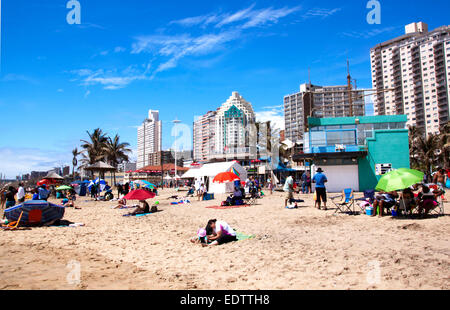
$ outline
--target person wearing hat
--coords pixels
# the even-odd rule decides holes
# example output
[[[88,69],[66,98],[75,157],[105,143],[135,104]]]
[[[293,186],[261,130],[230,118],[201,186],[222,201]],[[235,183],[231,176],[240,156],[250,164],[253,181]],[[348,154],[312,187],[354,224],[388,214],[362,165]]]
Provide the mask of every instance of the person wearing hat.
[[[45,184],[38,188],[39,200],[47,201],[50,194],[50,193],[47,189]]]
[[[327,210],[326,204],[327,200],[327,197],[325,183],[328,181],[327,178],[323,172],[322,168],[318,167],[317,172],[314,176],[312,180],[312,182],[316,184],[315,189],[316,187],[316,193],[318,205],[318,209],[320,210],[321,208],[321,202],[322,200],[324,206],[324,210]]]

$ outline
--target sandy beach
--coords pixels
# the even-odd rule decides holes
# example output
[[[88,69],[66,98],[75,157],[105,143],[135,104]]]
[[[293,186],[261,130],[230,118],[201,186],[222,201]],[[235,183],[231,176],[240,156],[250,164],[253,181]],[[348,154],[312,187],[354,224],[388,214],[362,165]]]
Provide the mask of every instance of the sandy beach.
[[[51,227],[0,233],[0,289],[245,289],[450,289],[450,229],[449,204],[446,204],[446,216],[417,219],[372,218],[365,215],[351,216],[343,214],[334,215],[334,210],[322,211],[313,208],[312,195],[298,195],[305,201],[301,208],[292,210],[284,209],[283,193],[276,193],[261,200],[255,206],[226,210],[216,210],[205,207],[220,205],[221,196],[212,201],[200,202],[191,199],[192,204],[172,206],[167,198],[175,193],[165,189],[157,199],[161,202],[158,213],[139,218],[121,216],[129,211],[110,209],[116,202],[95,202],[83,196],[76,201],[82,210],[66,209],[65,220],[87,225],[75,228]],[[238,232],[254,234],[256,238],[205,249],[189,242],[199,227],[204,227],[211,218],[226,220]],[[67,281],[71,261],[79,262],[81,269],[81,282],[76,284]],[[373,281],[374,270],[379,270],[379,281]]]

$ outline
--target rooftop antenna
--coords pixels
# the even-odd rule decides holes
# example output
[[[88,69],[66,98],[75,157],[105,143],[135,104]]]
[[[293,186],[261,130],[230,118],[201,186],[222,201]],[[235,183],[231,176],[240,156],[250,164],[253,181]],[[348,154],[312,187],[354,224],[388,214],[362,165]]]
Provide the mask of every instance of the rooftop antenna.
[[[311,71],[309,67],[308,69],[308,78],[309,84],[311,87]]]
[[[352,79],[350,73],[349,65],[349,61],[347,58],[347,73],[348,73],[347,77],[348,89],[349,107],[349,116],[352,117],[353,117],[353,106],[352,89]]]

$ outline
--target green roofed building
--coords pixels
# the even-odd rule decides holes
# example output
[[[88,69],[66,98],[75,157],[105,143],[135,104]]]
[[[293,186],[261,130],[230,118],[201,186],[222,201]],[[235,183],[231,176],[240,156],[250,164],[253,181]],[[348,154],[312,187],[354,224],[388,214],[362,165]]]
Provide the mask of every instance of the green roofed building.
[[[315,173],[316,167],[322,167],[328,179],[327,187],[329,192],[339,192],[346,188],[352,188],[356,191],[374,189],[381,176],[392,169],[405,168],[410,168],[408,130],[406,129],[407,115],[384,115],[380,116],[369,116],[326,118],[308,118],[308,131],[304,132],[304,153],[294,155],[294,161],[308,163],[312,170],[311,175]]]

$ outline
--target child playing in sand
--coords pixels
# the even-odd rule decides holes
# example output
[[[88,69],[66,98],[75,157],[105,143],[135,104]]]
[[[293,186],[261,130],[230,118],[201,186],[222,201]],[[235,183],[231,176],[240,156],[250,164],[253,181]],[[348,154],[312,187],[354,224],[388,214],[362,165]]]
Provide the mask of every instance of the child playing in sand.
[[[206,229],[200,228],[199,229],[197,233],[197,236],[192,238],[191,241],[192,243],[203,244],[207,244],[208,240]]]

